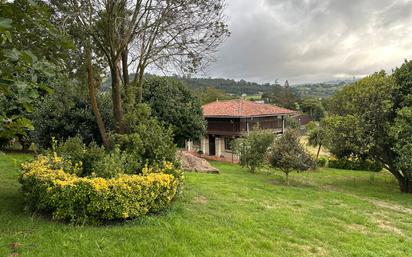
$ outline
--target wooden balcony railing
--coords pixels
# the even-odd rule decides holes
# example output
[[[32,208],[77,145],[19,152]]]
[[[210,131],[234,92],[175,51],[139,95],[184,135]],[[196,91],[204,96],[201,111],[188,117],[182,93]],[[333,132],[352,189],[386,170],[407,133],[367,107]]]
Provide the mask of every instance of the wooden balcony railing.
[[[210,121],[207,122],[207,132],[210,134],[233,135],[239,135],[247,132],[247,130],[252,131],[259,123],[259,127],[263,129],[272,129],[278,131],[282,130],[282,120],[272,119],[274,120],[268,120],[260,122],[258,121],[238,122],[233,122],[225,120],[220,121],[216,120]]]

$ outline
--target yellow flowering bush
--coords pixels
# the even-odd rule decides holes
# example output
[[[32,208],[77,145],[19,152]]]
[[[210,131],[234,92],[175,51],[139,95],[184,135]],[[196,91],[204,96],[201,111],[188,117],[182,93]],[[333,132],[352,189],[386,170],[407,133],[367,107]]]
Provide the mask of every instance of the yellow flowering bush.
[[[32,211],[38,211],[51,214],[53,219],[68,221],[75,223],[101,223],[107,221],[135,218],[150,213],[158,212],[169,205],[176,195],[183,176],[178,177],[171,174],[172,164],[164,163],[165,168],[153,169],[146,166],[142,175],[126,175],[122,174],[114,178],[107,179],[99,177],[79,177],[72,173],[67,172],[56,164],[66,162],[60,157],[55,157],[39,156],[36,160],[22,164],[22,174],[19,178],[28,208]],[[176,171],[175,174],[182,174]]]

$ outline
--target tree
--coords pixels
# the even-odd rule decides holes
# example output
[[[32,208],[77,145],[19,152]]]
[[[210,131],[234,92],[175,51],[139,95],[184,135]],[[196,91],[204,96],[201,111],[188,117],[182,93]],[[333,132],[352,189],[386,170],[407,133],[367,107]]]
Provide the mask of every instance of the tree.
[[[289,173],[293,171],[301,172],[309,169],[313,166],[313,161],[310,155],[306,152],[304,148],[299,141],[299,137],[297,132],[293,130],[288,130],[282,135],[276,139],[270,150],[268,159],[270,164],[273,168],[278,168],[285,173],[285,179],[287,184],[289,185]]]
[[[69,41],[48,19],[51,15],[46,6],[22,0],[3,3],[0,12],[0,63],[1,67],[0,78],[0,140],[3,145],[14,138],[19,139],[25,149],[28,145],[26,139],[29,131],[34,129],[29,116],[36,103],[44,96],[51,93],[56,85],[65,79],[60,73],[64,65],[61,64],[64,59],[66,47],[70,46]],[[50,52],[42,54],[42,48],[50,46]],[[39,44],[34,43],[37,40]]]
[[[320,121],[324,116],[324,108],[321,101],[315,98],[305,98],[300,104],[301,110],[305,113],[309,114],[312,119],[316,121]]]
[[[300,99],[296,96],[291,87],[283,87],[278,84],[274,84],[271,92],[265,93],[262,95],[262,99],[266,99],[269,103],[272,103],[282,107],[291,109],[295,109],[297,101],[298,103]]]
[[[91,105],[86,93],[81,90],[82,85],[78,85],[75,81],[67,81],[55,88],[54,92],[40,100],[34,107],[30,117],[32,119],[35,130],[30,133],[33,140],[40,148],[50,148],[53,137],[61,143],[71,137],[80,136],[86,145],[96,141],[99,145],[103,143],[101,137]],[[106,93],[97,95],[97,101],[101,109],[101,111],[106,128],[113,129],[113,121],[111,109],[111,99],[110,94]]]
[[[212,78],[201,78],[186,76],[173,76],[178,79],[183,81],[187,84],[192,88],[196,90],[201,90],[199,89],[205,90],[209,87],[213,87],[223,91],[228,94],[240,96],[241,94],[245,93],[248,95],[255,95],[261,92],[270,92],[273,86],[268,83],[263,84],[259,84],[254,82],[249,82],[242,80],[236,81],[232,79]],[[213,98],[212,101],[216,101],[216,98]]]
[[[170,162],[174,164],[176,163],[176,146],[173,141],[173,131],[171,126],[165,127],[154,117],[152,116],[150,107],[147,104],[143,103],[142,104],[138,104],[133,112],[125,114],[125,122],[126,134],[113,134],[111,141],[112,146],[117,147],[124,153],[127,155],[128,170],[132,170],[137,173],[141,172],[144,166],[147,165],[150,167],[160,167],[164,161]]]
[[[328,148],[336,155],[340,157],[353,156],[363,159],[368,158],[383,164],[387,170],[393,174],[398,181],[401,192],[412,193],[412,171],[410,163],[410,141],[412,129],[410,115],[412,105],[410,100],[412,96],[412,62],[405,62],[401,67],[396,69],[391,77],[383,71],[373,74],[346,87],[335,95],[328,103],[328,110],[331,115],[326,118]]]
[[[236,139],[233,144],[233,149],[235,153],[239,155],[241,165],[248,168],[252,173],[256,172],[256,169],[263,166],[268,149],[272,145],[274,138],[274,134],[270,131],[255,129],[248,135],[243,138]]]
[[[99,108],[98,105],[96,94],[96,82],[94,70],[94,66],[92,60],[92,56],[91,47],[88,45],[86,45],[85,54],[85,59],[87,72],[87,76],[88,94],[90,98],[93,112],[103,145],[108,147],[109,143],[109,140],[107,134],[106,127]],[[99,81],[101,80],[96,80]]]
[[[15,138],[22,138],[26,136],[29,131],[34,129],[32,122],[29,118],[29,114],[32,110],[34,105],[42,96],[51,92],[56,80],[56,75],[54,72],[54,66],[44,60],[40,60],[29,51],[21,51],[14,49],[4,49],[0,54],[0,64],[2,67],[2,71],[0,75],[0,119],[2,122],[0,126],[0,137],[5,144],[9,140]]]
[[[167,126],[171,126],[174,133],[174,139],[177,144],[181,146],[184,145],[185,140],[193,140],[200,139],[205,131],[205,125],[199,100],[191,90],[186,87],[183,83],[175,79],[171,78],[157,77],[154,76],[146,78],[143,96],[143,101],[151,107],[152,113],[155,116],[163,123]]]
[[[309,145],[316,147],[318,147],[316,157],[316,163],[319,157],[320,151],[322,147],[325,143],[326,139],[325,131],[323,122],[318,123],[312,122],[307,126],[308,130],[308,141]]]
[[[59,1],[51,1],[57,10],[58,17],[62,24],[75,24],[82,32],[93,40],[94,52],[99,52],[104,55],[110,71],[114,119],[117,132],[123,132],[123,115],[125,107],[134,108],[135,92],[139,103],[142,99],[143,75],[148,66],[163,70],[174,67],[189,72],[193,72],[210,59],[216,48],[228,34],[227,27],[224,23],[223,7],[224,0],[210,0],[202,1],[194,0],[172,1],[163,1],[141,0],[136,1],[116,0],[97,0],[91,1],[71,0],[63,3]],[[129,78],[128,69],[135,67],[136,72],[132,82]],[[127,106],[123,103],[126,99]]]
[[[0,12],[0,16],[11,20],[11,25],[7,29],[12,36],[10,41],[4,42],[3,47],[9,49],[17,49],[21,51],[29,51],[40,59],[46,60],[62,70],[67,71],[67,66],[73,58],[72,52],[74,49],[74,43],[72,39],[57,26],[53,22],[53,11],[44,1],[17,0],[12,1],[7,1],[1,4]]]
[[[228,95],[226,93],[224,90],[216,88],[217,87],[206,87],[208,88],[199,91],[199,97],[201,100],[202,105],[219,100],[227,100],[232,98]]]

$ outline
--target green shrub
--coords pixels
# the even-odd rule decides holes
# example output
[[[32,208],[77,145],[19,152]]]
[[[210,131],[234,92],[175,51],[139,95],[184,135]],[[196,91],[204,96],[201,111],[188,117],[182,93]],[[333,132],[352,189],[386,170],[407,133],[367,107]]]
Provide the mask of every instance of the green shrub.
[[[165,125],[173,129],[174,142],[180,146],[184,146],[185,140],[191,139],[193,140],[201,138],[205,131],[205,122],[202,113],[200,101],[193,91],[181,82],[174,78],[170,78],[153,76],[148,76],[145,80],[143,90],[143,101],[151,107],[152,113],[157,119]]]
[[[298,121],[294,118],[289,116],[286,116],[285,121],[285,125],[286,125],[288,129],[296,130],[296,131],[300,130],[300,125]]]
[[[55,151],[58,155],[62,157],[66,160],[69,160],[73,163],[81,163],[82,169],[76,174],[79,176],[84,177],[92,175],[100,177],[106,177],[106,172],[101,170],[97,167],[98,163],[102,163],[104,158],[105,160],[107,154],[104,148],[99,146],[93,142],[88,146],[85,145],[82,138],[78,136],[69,138],[65,141],[60,143],[57,146],[57,142],[52,143],[52,151]],[[122,158],[119,158],[120,161]],[[121,163],[118,164],[121,165]]]
[[[240,163],[243,166],[248,168],[251,172],[255,172],[257,168],[261,167],[264,164],[266,155],[269,147],[270,147],[274,140],[274,136],[273,132],[264,130],[258,130],[251,131],[246,137],[237,139],[233,142],[233,146],[232,147],[235,153],[239,155]]]
[[[79,136],[75,136],[77,137],[71,137],[67,139],[68,140],[62,142],[58,142],[53,137],[52,142],[52,148],[51,150],[56,152],[61,156],[66,159],[68,159],[74,162],[80,162],[84,160],[84,156],[86,152],[86,145],[83,143],[83,139]]]
[[[55,168],[53,164],[64,162],[64,159],[56,155],[55,157],[40,156],[35,160],[22,165],[22,173],[19,179],[28,209],[32,211],[38,211],[49,214],[56,220],[69,221],[73,223],[88,223],[97,224],[108,221],[131,219],[150,213],[155,213],[167,207],[175,197],[179,187],[180,179],[168,173],[167,168],[172,169],[172,164],[166,164],[163,170],[151,168],[146,168],[143,175],[120,175],[113,179],[79,177],[73,174],[69,174],[60,168]]]
[[[315,163],[310,154],[306,151],[304,147],[300,142],[298,131],[294,130],[288,129],[280,136],[275,140],[268,154],[268,160],[270,164],[273,168],[277,168],[285,173],[285,179],[287,184],[289,184],[289,173],[293,171],[300,172],[306,171],[313,167]]]
[[[326,157],[319,157],[319,159],[317,161],[317,166],[320,167],[326,167],[328,160]]]
[[[56,138],[59,142],[64,141],[71,137],[76,137],[78,134],[82,139],[84,143],[89,144],[93,142],[101,143],[101,138],[91,106],[90,101],[86,93],[76,84],[61,85],[55,89],[54,93],[44,98],[33,110],[31,117],[35,129],[31,134],[32,140],[41,148],[46,149],[51,146],[52,138]],[[112,118],[110,94],[98,94],[99,108],[108,131],[112,128]]]
[[[104,177],[104,171],[100,170],[96,167],[97,163],[101,161],[105,158],[108,153],[107,152],[103,146],[98,146],[96,143],[92,142],[86,149],[86,150],[83,157],[82,164],[83,162],[83,167],[81,176],[89,176],[93,173],[97,176]],[[102,172],[103,174],[100,173]]]
[[[377,172],[381,171],[383,167],[380,163],[369,160],[356,159],[342,158],[334,159],[336,158],[331,158],[330,160],[329,158],[328,166],[331,168],[341,169],[354,170],[358,170],[373,171]]]
[[[91,174],[93,176],[101,177],[106,178],[112,178],[120,174],[124,173],[125,169],[125,164],[127,161],[127,155],[122,153],[118,147],[115,147],[114,149],[103,157],[95,161],[93,166],[94,168]]]
[[[140,104],[134,112],[125,115],[125,123],[129,134],[116,134],[112,135],[111,140],[112,146],[118,146],[122,152],[122,153],[127,155],[127,161],[125,164],[125,172],[130,173],[139,173],[145,165],[154,166],[162,164],[164,162],[170,162],[178,166],[176,156],[176,147],[173,141],[173,130],[169,127],[166,128],[160,124],[160,122],[154,118],[150,117],[150,108],[144,104]]]
[[[83,177],[91,176],[109,178],[116,176],[117,173],[136,174],[141,174],[143,168],[147,165],[153,167],[159,166],[165,162],[172,162],[175,168],[179,166],[176,157],[176,147],[173,141],[173,132],[171,128],[165,128],[154,118],[150,117],[150,108],[144,104],[138,104],[134,111],[125,115],[124,123],[127,134],[112,134],[110,137],[110,145],[106,148],[102,146],[98,146],[94,141],[87,145],[81,136],[70,137],[65,141],[63,141],[58,144],[54,141],[52,145],[52,150],[65,159],[69,160],[73,163],[81,163],[81,169],[77,175]]]
[[[114,177],[117,173],[136,174],[140,174],[145,165],[154,166],[160,166],[164,162],[169,162],[173,163],[175,167],[179,166],[176,159],[176,148],[173,142],[172,134],[170,129],[165,129],[154,119],[148,122],[144,122],[135,128],[133,133],[129,134],[112,134],[111,139],[112,145],[106,149],[102,146],[99,146],[93,142],[87,146],[81,141],[83,140],[79,137],[70,138],[64,142],[62,142],[52,149],[60,156],[64,157],[64,159],[69,160],[73,163],[81,163],[81,169],[76,175],[83,177],[89,176],[109,178]]]

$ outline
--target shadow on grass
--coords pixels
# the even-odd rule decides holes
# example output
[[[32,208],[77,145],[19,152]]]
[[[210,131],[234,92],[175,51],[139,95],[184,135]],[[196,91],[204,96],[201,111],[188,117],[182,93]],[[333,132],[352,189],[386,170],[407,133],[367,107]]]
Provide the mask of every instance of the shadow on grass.
[[[359,195],[372,197],[381,199],[392,200],[403,200],[401,199],[409,196],[409,201],[411,195],[401,193],[399,187],[399,186],[395,180],[381,180],[383,179],[376,180],[372,180],[365,178],[355,178],[351,177],[347,179],[341,179],[332,181],[326,185],[351,193],[355,193]]]
[[[12,190],[8,191],[3,189],[0,193],[0,201],[1,209],[0,213],[7,215],[23,217],[28,215],[24,208],[25,207],[23,197],[21,192],[20,191]]]
[[[268,182],[270,184],[278,186],[282,186],[288,188],[310,188],[314,189],[318,188],[318,186],[312,183],[307,183],[309,182],[293,179],[289,179],[289,184],[287,184],[285,178],[281,177],[279,177],[275,179],[269,179]]]
[[[367,196],[390,200],[399,198],[402,200],[406,194],[400,193],[399,187],[397,182],[390,174],[370,172],[362,172],[356,173],[344,170],[331,172],[327,170],[313,171],[301,173],[294,173],[290,175],[289,180],[290,184],[287,185],[283,174],[276,170],[266,170],[259,171],[259,173],[264,176],[270,176],[270,179],[266,179],[265,181],[273,185],[295,188],[311,188],[323,191],[335,191],[355,194],[361,196]]]

